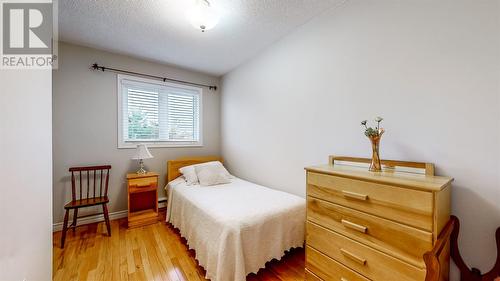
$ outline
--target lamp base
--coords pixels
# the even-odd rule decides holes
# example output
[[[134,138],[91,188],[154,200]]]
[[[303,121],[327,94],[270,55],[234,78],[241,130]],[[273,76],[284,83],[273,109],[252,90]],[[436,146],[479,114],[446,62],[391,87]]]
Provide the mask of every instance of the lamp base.
[[[140,166],[140,169],[135,173],[140,174],[142,175],[147,173],[147,172],[144,168],[143,160],[141,158],[139,162]]]
[[[142,169],[140,169],[135,173],[140,174],[143,175],[141,174],[145,174],[148,172],[146,170],[141,168]]]

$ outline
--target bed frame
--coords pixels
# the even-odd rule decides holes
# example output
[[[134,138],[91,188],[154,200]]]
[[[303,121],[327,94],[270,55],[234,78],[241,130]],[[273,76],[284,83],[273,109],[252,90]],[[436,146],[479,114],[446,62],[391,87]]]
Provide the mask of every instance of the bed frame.
[[[166,170],[167,183],[182,175],[179,171],[180,168],[191,165],[197,164],[214,161],[219,161],[223,163],[223,159],[221,157],[217,156],[202,156],[198,157],[184,157],[173,160],[171,160],[167,161],[167,172]]]

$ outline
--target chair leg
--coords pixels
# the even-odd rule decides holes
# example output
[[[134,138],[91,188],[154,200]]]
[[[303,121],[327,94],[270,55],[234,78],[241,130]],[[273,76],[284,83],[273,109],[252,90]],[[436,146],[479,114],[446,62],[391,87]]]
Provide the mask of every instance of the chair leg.
[[[103,204],[103,211],[105,219],[108,235],[109,236],[111,236],[111,231],[109,217],[108,211],[107,204]]]
[[[72,221],[73,228],[73,232],[75,232],[77,224],[78,210],[79,209],[75,208],[73,214],[73,223]]]
[[[67,227],[68,222],[69,210],[67,209],[66,208],[65,213],[63,227],[61,241],[61,248],[64,248],[65,241],[66,237]]]

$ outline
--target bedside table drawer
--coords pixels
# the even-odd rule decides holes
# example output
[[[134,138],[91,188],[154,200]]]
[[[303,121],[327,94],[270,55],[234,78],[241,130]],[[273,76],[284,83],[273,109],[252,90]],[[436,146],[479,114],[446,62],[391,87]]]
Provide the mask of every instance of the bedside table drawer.
[[[308,220],[370,246],[392,255],[396,255],[403,260],[421,268],[425,267],[422,257],[425,252],[432,249],[433,238],[432,233],[385,219],[329,202],[310,197],[307,197],[307,206]]]
[[[143,187],[149,187],[154,185],[156,188],[157,184],[157,178],[155,177],[149,177],[147,178],[143,178],[131,179],[128,181],[128,185],[131,186],[136,186],[140,188]]]
[[[310,172],[307,173],[307,195],[368,213],[403,223],[429,231],[432,231],[433,214],[433,194],[430,192],[403,188],[387,185],[356,180]]]
[[[396,281],[405,281],[424,280],[426,272],[425,269],[418,268],[353,240],[335,232],[309,222],[307,224],[307,246],[317,249],[329,257],[373,280]]]

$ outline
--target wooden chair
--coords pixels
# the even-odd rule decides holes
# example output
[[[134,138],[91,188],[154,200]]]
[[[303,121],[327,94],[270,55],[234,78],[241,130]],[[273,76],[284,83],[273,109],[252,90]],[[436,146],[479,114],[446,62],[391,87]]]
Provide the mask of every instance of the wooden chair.
[[[427,272],[425,281],[435,281],[448,280],[448,272],[441,272],[441,264],[448,261],[442,259],[444,252],[449,251],[454,262],[460,270],[460,281],[500,281],[500,226],[496,231],[495,235],[497,244],[497,259],[492,269],[483,275],[478,269],[468,267],[463,260],[459,251],[458,244],[458,237],[460,225],[458,218],[452,215],[449,221],[440,234],[434,247],[431,251],[425,253],[424,256]]]
[[[61,248],[64,248],[65,240],[68,227],[69,210],[73,210],[73,220],[69,228],[73,228],[73,232],[77,225],[78,209],[88,207],[101,205],[102,206],[108,234],[111,237],[111,232],[107,204],[109,202],[108,195],[108,189],[110,165],[106,165],[104,166],[72,167],[68,170],[71,172],[72,200],[64,206],[65,212],[61,241]],[[77,180],[80,185],[77,191]]]

